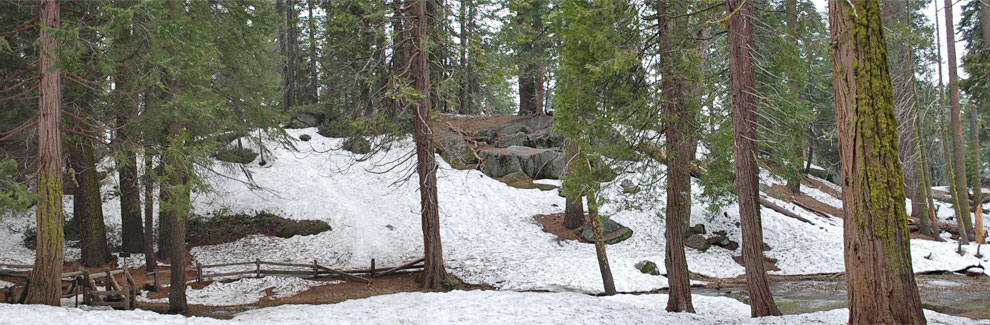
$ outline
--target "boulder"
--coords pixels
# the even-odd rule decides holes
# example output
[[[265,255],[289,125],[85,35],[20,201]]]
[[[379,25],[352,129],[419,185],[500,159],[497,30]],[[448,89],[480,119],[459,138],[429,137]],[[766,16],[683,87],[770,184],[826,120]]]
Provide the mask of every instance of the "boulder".
[[[642,273],[652,275],[660,275],[657,265],[653,261],[645,260],[635,264],[636,269],[640,270]]]
[[[685,246],[696,249],[702,252],[707,251],[711,245],[706,238],[702,235],[698,234],[695,234],[688,237],[685,241]]]
[[[733,251],[737,250],[739,248],[739,244],[737,242],[733,241],[730,240],[728,244],[724,246],[723,247],[723,248]]]
[[[727,237],[727,232],[723,230],[718,230],[720,231],[714,231],[713,234],[717,236],[720,236]]]
[[[715,236],[708,237],[707,240],[711,245],[719,246],[720,247],[724,247],[729,244],[730,240],[727,238],[728,237],[715,235]]]
[[[696,224],[696,225],[689,227],[689,232],[693,234],[702,235],[706,234],[705,226],[702,224]]]
[[[602,233],[606,244],[615,244],[623,241],[632,236],[633,232],[632,230],[608,218],[602,219]],[[593,232],[590,224],[587,224],[581,232],[581,238],[588,242],[594,242]]]
[[[371,150],[371,145],[369,141],[362,137],[351,137],[344,141],[342,145],[342,148],[353,153],[363,155],[369,153]]]
[[[520,132],[527,134],[534,133],[541,130],[552,128],[554,124],[554,120],[552,116],[542,115],[544,116],[539,116],[527,117],[515,119],[507,123],[501,128],[498,131],[498,135],[514,134]]]
[[[553,149],[541,149],[517,146],[505,148],[482,149],[479,153],[484,162],[483,172],[493,178],[500,178],[514,172],[521,172],[533,179],[557,179],[563,174],[566,161],[562,153]]]
[[[460,169],[466,169],[473,168],[479,161],[477,156],[474,151],[468,143],[460,138],[449,139],[442,142],[440,147],[441,157],[453,167]]]
[[[323,122],[324,118],[322,115],[308,112],[297,112],[292,118],[293,122],[292,125],[302,125],[305,127],[315,127],[319,125]]]
[[[490,128],[477,131],[474,135],[475,141],[489,143],[489,144],[494,143],[497,135],[498,129],[494,128]]]
[[[300,140],[305,142],[311,140],[311,136],[307,134],[303,134],[299,136],[299,138]]]
[[[528,136],[528,146],[536,148],[558,148],[563,147],[566,138],[563,135],[555,133],[552,128],[545,129],[534,132]]]
[[[516,146],[531,147],[529,144],[529,136],[521,131],[516,133],[510,134],[499,137],[495,141],[494,146],[500,148],[507,148],[512,146]]]
[[[622,188],[624,193],[626,193],[630,194],[638,192],[638,188],[633,181],[628,179],[623,179],[620,184]]]

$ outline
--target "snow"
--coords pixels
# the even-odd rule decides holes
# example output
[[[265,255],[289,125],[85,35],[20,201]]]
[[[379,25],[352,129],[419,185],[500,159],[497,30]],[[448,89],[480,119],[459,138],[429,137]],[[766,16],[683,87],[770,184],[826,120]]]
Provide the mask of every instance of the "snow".
[[[89,310],[32,305],[14,305],[0,304],[0,324],[41,324],[62,323],[69,319],[75,324],[269,324],[277,323],[298,324],[420,324],[603,324],[619,323],[640,324],[654,323],[699,324],[844,324],[848,319],[848,309],[839,309],[804,314],[757,318],[749,318],[749,306],[731,298],[693,295],[692,299],[697,313],[672,313],[663,311],[667,298],[666,294],[622,295],[599,297],[574,293],[547,293],[496,291],[455,291],[444,293],[431,293],[415,292],[384,295],[327,305],[286,305],[250,310],[239,314],[229,321],[206,318],[159,314],[141,310],[131,311]],[[971,320],[926,310],[925,315],[930,323],[945,324],[990,324],[987,320]]]
[[[187,300],[189,304],[212,306],[230,306],[251,304],[259,301],[266,296],[269,289],[273,292],[272,298],[281,298],[290,297],[316,286],[329,285],[342,283],[342,281],[320,281],[308,280],[295,277],[288,277],[268,276],[260,278],[244,278],[225,283],[220,281],[214,282],[200,289],[187,288]],[[149,299],[146,293],[138,297],[138,302],[167,303],[168,298]]]
[[[261,260],[310,264],[314,261],[339,269],[367,268],[373,258],[380,269],[422,257],[419,197],[412,161],[403,160],[413,149],[409,139],[398,142],[392,150],[360,162],[354,154],[339,149],[343,140],[326,138],[311,129],[286,130],[293,139],[305,133],[313,138],[309,142],[295,141],[298,151],[274,146],[264,167],[256,161],[245,166],[262,190],[252,189],[243,183],[247,179],[237,170],[220,170],[223,175],[207,175],[206,180],[213,188],[209,193],[195,193],[193,204],[196,214],[271,212],[289,219],[326,221],[334,230],[314,235],[283,238],[253,235],[234,242],[194,248],[191,253],[197,262],[208,264]],[[467,283],[487,284],[499,289],[595,293],[603,291],[593,245],[563,239],[544,232],[533,216],[564,211],[564,199],[555,191],[512,188],[475,170],[455,170],[441,160],[438,172],[439,206],[445,263],[449,272]],[[663,266],[665,247],[663,213],[664,192],[662,187],[644,189],[638,194],[623,194],[620,184],[625,178],[646,185],[644,174],[626,172],[617,179],[602,186],[602,213],[635,231],[633,236],[624,242],[608,246],[608,256],[619,292],[646,292],[666,287],[665,277],[642,274],[633,265],[647,259]],[[812,221],[808,224],[767,209],[761,210],[765,242],[772,248],[766,256],[777,259],[778,274],[810,274],[843,271],[842,219],[817,216],[794,205],[768,197],[772,201]],[[982,259],[975,258],[976,244],[965,246],[966,256],[955,254],[956,242],[911,241],[914,271],[958,270],[970,265],[990,264],[990,254]],[[0,222],[0,263],[32,264],[35,254],[20,243],[23,228],[33,225],[33,214],[6,216]],[[724,230],[730,239],[741,243],[737,206],[731,204],[711,213],[700,197],[701,185],[692,184],[694,196],[691,214],[691,224],[704,223],[709,233]],[[731,259],[735,252],[714,246],[706,252],[686,249],[690,271],[712,277],[735,277],[743,274],[743,268]],[[104,206],[107,224],[119,229],[119,199],[109,196]],[[804,186],[803,192],[839,209],[843,202],[822,191]],[[784,184],[782,180],[762,170],[762,182],[770,184]],[[630,195],[645,195],[642,207],[629,207]],[[939,204],[939,217],[944,220],[952,215],[951,206]],[[137,253],[126,262],[133,267],[143,266],[143,259]],[[559,186],[559,181],[538,181]],[[66,256],[79,256],[76,248]]]

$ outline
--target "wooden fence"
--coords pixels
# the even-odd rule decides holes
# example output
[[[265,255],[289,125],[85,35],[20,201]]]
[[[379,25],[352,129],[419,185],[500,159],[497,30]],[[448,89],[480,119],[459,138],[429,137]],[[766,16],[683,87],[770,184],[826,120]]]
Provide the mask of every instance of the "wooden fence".
[[[61,279],[69,282],[62,297],[67,298],[82,294],[84,304],[100,306],[110,306],[120,309],[133,309],[136,305],[135,297],[138,291],[139,287],[128,270],[124,269],[112,270],[106,267],[104,272],[91,273],[77,266],[75,271],[63,273]],[[15,300],[14,296],[19,286],[14,286],[6,288],[0,288],[0,292],[4,295],[3,302],[12,303],[23,303],[30,286],[29,274],[33,265],[24,265],[0,264],[0,275],[26,278],[25,285],[20,288],[20,296]],[[101,290],[101,287],[97,285],[97,279],[102,279],[105,290]],[[117,281],[115,275],[123,275],[122,282]]]

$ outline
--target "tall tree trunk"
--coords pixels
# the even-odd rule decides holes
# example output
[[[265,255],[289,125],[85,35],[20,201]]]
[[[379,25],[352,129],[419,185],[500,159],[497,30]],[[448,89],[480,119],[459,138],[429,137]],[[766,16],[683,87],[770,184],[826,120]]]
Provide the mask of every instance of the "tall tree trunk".
[[[287,112],[291,108],[296,106],[298,78],[298,28],[296,22],[295,4],[297,0],[279,0],[277,4],[281,19],[280,38],[280,53],[284,56],[286,61],[283,66],[282,85],[282,108],[283,112]]]
[[[62,194],[61,123],[61,71],[56,64],[58,60],[57,41],[48,29],[60,29],[59,0],[45,0],[40,3],[40,34],[38,43],[41,56],[39,71],[41,76],[40,85],[38,124],[38,162],[36,220],[37,226],[36,256],[34,266],[29,279],[31,283],[26,302],[32,304],[60,305],[64,240],[62,212]]]
[[[688,37],[687,22],[670,19],[669,16],[682,16],[687,14],[689,5],[682,2],[669,5],[667,1],[661,0],[657,2],[658,38],[660,46],[660,72],[663,76],[661,85],[662,113],[667,124],[665,130],[667,150],[670,154],[667,166],[667,215],[665,219],[666,233],[665,265],[670,292],[666,310],[674,312],[694,312],[691,294],[688,269],[684,244],[686,228],[690,218],[690,170],[693,152],[691,147],[696,121],[698,98],[693,90],[700,87],[700,71],[687,71],[698,67],[689,63],[698,58],[698,52],[693,50],[689,44]]]
[[[797,0],[788,0],[785,2],[786,18],[786,23],[788,38],[792,44],[793,44],[797,47],[801,46],[797,40],[798,33],[797,20],[798,15],[797,6]],[[786,181],[786,187],[788,191],[795,195],[800,194],[800,189],[801,181],[804,177],[804,175],[792,175],[792,177],[788,177]],[[791,81],[790,86],[791,92],[796,95],[797,102],[801,102],[801,92],[800,85],[795,81]],[[808,160],[810,164],[810,152],[809,150]]]
[[[899,158],[892,86],[887,64],[887,50],[881,20],[880,2],[875,0],[830,0],[829,7],[831,36],[833,47],[833,78],[840,149],[843,203],[846,219],[843,223],[847,294],[850,309],[849,324],[911,324],[926,323],[912,269],[903,180]]]
[[[460,42],[459,46],[460,54],[459,60],[460,66],[460,80],[458,92],[458,113],[464,115],[472,113],[468,97],[469,93],[470,76],[467,69],[468,65],[467,55],[469,38],[470,38],[467,29],[467,11],[471,0],[460,0],[459,20],[460,26]]]
[[[314,11],[314,0],[309,0],[307,3],[308,15],[307,19],[309,32],[308,34],[309,38],[310,71],[309,89],[307,91],[307,95],[310,99],[305,104],[313,104],[319,102],[319,89],[320,83],[319,72],[319,59],[317,51],[318,47],[318,43],[316,40],[316,27]]]
[[[170,147],[176,145],[183,145],[175,141],[180,141],[183,128],[178,118],[166,122],[166,133],[164,149],[161,158],[163,180],[160,189],[160,213],[161,223],[168,224],[167,229],[161,236],[167,238],[168,258],[170,265],[170,285],[168,298],[169,302],[168,312],[172,313],[183,314],[187,312],[185,264],[187,251],[185,243],[186,235],[185,222],[191,208],[190,195],[185,167],[180,161],[177,153],[171,152]],[[169,99],[176,102],[179,89],[179,80],[177,75],[169,75],[168,85]],[[178,16],[186,12],[174,0],[166,0],[169,10],[169,17],[173,20]],[[183,114],[182,105],[176,105],[177,114],[180,118]],[[166,49],[170,55],[175,56],[176,50],[170,47]]]
[[[979,124],[978,117],[979,113],[976,104],[971,102],[969,111],[970,119],[970,127],[969,131],[970,143],[970,164],[972,191],[973,195],[972,200],[975,223],[972,235],[978,243],[984,243],[983,230],[982,204],[983,200],[981,178],[982,165],[980,155]]]
[[[119,178],[122,242],[122,250],[131,253],[140,253],[144,251],[144,233],[142,227],[140,190],[138,181],[137,154],[129,144],[121,142],[118,148],[121,152],[121,157],[117,162],[118,178]],[[121,140],[128,140],[129,135],[123,126],[128,124],[126,114],[122,114],[117,118],[118,130],[117,138]]]
[[[952,5],[953,0],[944,0],[944,4],[947,50],[949,85],[949,95],[951,110],[952,143],[956,190],[959,196],[961,229],[965,226],[966,241],[975,239],[972,223],[970,217],[970,207],[968,195],[967,173],[961,121],[960,94],[958,83]]]
[[[100,184],[91,140],[80,136],[75,143],[71,157],[72,167],[75,172],[76,188],[73,201],[74,217],[80,228],[80,245],[82,253],[81,264],[86,267],[98,267],[103,266],[112,259],[107,242],[100,189]]]
[[[752,32],[753,28],[752,1],[740,0],[726,0],[726,11],[729,15],[728,30],[731,104],[734,135],[735,182],[739,202],[740,216],[743,235],[743,256],[745,272],[750,296],[751,316],[782,315],[774,302],[769,286],[763,261],[762,244],[763,244],[758,199],[758,168],[756,164],[757,145],[756,114],[757,107],[753,55],[754,38]]]
[[[912,31],[912,22],[910,16],[911,9],[906,1],[885,1],[883,9],[883,22],[894,34],[886,40],[890,49],[888,61],[890,67],[894,94],[894,106],[898,123],[897,127],[900,151],[900,158],[904,172],[904,181],[907,193],[912,203],[911,216],[920,219],[919,232],[926,235],[931,235],[931,229],[929,221],[926,193],[922,186],[924,173],[920,170],[919,150],[917,134],[915,127],[918,117],[915,70],[912,44],[908,36]]]
[[[974,144],[977,144],[975,149],[977,160],[975,166],[976,170],[975,187],[980,189],[974,193],[974,201],[979,207],[975,209],[976,229],[976,236],[979,243],[986,243],[986,232],[983,221],[982,212],[982,178],[983,164],[979,161],[980,153],[978,137],[978,131],[974,136]],[[984,45],[986,47],[990,47],[990,2],[985,1],[981,1],[981,14],[982,12],[981,26]],[[979,130],[978,126],[971,126],[971,130]],[[990,73],[987,74],[988,84],[990,84]],[[978,111],[975,105],[974,106],[974,111]],[[976,117],[972,117],[975,122]],[[984,51],[990,50],[985,48]]]
[[[565,212],[563,224],[567,229],[576,229],[585,224],[584,202],[581,195],[567,195],[565,201]],[[565,145],[565,152],[568,161],[575,161],[574,158],[577,154],[576,144],[571,139],[567,139]],[[565,172],[566,173],[572,169],[569,163],[567,164]]]
[[[606,244],[602,232],[602,224],[603,220],[598,211],[598,204],[596,198],[595,189],[591,189],[586,194],[588,202],[588,208],[591,220],[590,220],[596,252],[596,254],[603,282],[604,292],[605,295],[612,295],[617,294],[606,251]],[[587,162],[587,158],[581,160]]]
[[[145,231],[143,246],[146,262],[146,271],[151,272],[157,270],[157,262],[154,247],[154,179],[153,156],[145,149],[144,158],[144,176],[142,180],[144,187],[144,222],[144,233]]]
[[[968,242],[965,232],[965,228],[962,223],[962,212],[960,202],[960,197],[956,191],[956,184],[954,174],[954,170],[953,157],[950,146],[951,139],[950,139],[946,121],[949,119],[948,112],[944,109],[946,102],[943,78],[942,77],[942,65],[940,33],[939,30],[940,26],[936,23],[936,43],[937,47],[936,54],[937,58],[938,82],[938,89],[939,117],[941,118],[939,131],[941,137],[940,142],[944,157],[945,165],[945,169],[948,176],[947,179],[950,194],[953,199],[953,209],[956,219],[959,224],[959,230],[962,235],[959,240],[965,243]],[[938,7],[937,0],[933,0],[933,6],[937,17]]]
[[[428,36],[427,31],[427,21],[425,1],[416,1],[412,5],[413,16],[411,20],[412,25],[411,66],[411,76],[414,88],[417,92],[424,95],[413,104],[415,110],[414,125],[414,140],[416,149],[419,190],[421,198],[421,210],[424,245],[424,269],[421,281],[422,287],[426,289],[439,289],[448,276],[444,267],[440,229],[438,206],[436,173],[437,169],[434,153],[432,134],[428,124],[430,118],[431,96],[428,60],[425,50]]]

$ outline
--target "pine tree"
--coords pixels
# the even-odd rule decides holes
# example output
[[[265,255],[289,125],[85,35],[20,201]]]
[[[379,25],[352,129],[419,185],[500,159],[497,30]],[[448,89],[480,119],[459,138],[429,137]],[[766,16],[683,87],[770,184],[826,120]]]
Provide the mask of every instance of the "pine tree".
[[[62,199],[61,116],[61,71],[58,66],[58,43],[52,32],[61,28],[60,3],[56,0],[47,0],[40,3],[39,25],[41,29],[39,40],[40,65],[38,70],[40,74],[40,89],[38,121],[38,169],[37,184],[38,202],[36,207],[37,229],[36,259],[29,278],[30,288],[26,299],[27,303],[59,306],[61,294],[61,276],[63,261],[64,234],[62,227]]]
[[[880,1],[870,0],[843,1],[835,0],[829,2],[829,9],[834,58],[834,78],[837,117],[842,159],[842,188],[845,217],[843,224],[847,291],[850,312],[849,324],[873,324],[888,323],[909,324],[926,323],[912,269],[903,180],[899,158],[892,85],[888,68],[887,48],[882,25]]]
[[[970,217],[970,207],[968,193],[967,173],[962,130],[959,83],[956,63],[955,42],[955,34],[953,22],[952,0],[945,0],[944,4],[947,51],[949,85],[950,115],[952,143],[952,160],[954,164],[955,190],[958,196],[957,200],[960,213],[960,232],[963,237],[962,241],[966,243],[970,240],[975,240],[973,226]]]
[[[735,182],[743,234],[743,257],[750,298],[751,315],[755,317],[781,314],[774,302],[769,286],[763,261],[762,247],[763,243],[758,201],[759,189],[758,179],[759,175],[756,163],[757,148],[756,144],[757,134],[756,115],[757,105],[756,98],[755,71],[753,65],[753,5],[751,1],[726,0],[726,12],[728,16],[728,36],[730,76],[730,87],[735,148],[734,152],[736,176]]]

